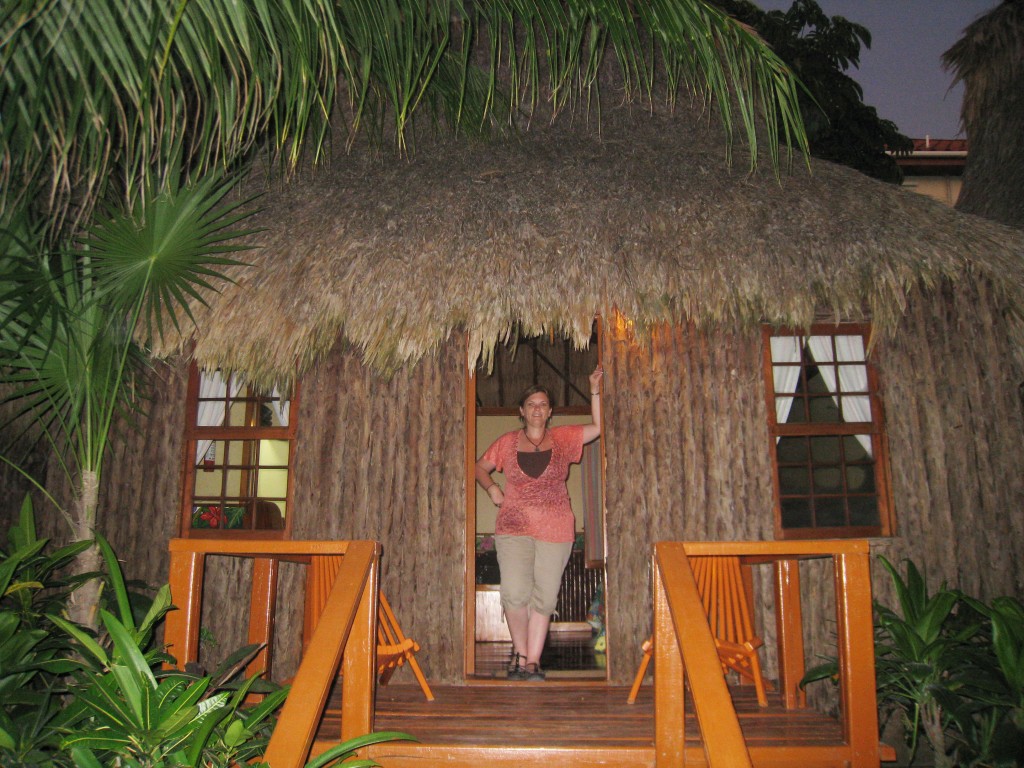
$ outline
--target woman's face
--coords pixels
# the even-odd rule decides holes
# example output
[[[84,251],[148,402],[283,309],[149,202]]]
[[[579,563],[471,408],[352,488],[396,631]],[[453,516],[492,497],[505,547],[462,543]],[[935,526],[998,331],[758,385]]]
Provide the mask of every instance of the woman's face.
[[[527,425],[538,426],[542,426],[546,424],[551,414],[551,407],[548,397],[542,392],[538,392],[527,398],[520,410],[521,415],[524,421]]]

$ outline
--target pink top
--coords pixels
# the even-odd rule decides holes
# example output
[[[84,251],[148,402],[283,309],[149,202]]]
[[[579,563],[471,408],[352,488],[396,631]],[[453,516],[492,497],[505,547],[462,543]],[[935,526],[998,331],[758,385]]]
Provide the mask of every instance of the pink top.
[[[483,458],[495,464],[497,470],[505,475],[504,499],[496,521],[496,534],[530,536],[542,541],[555,543],[573,541],[575,534],[575,522],[566,485],[570,464],[579,462],[582,456],[583,442],[583,425],[568,425],[549,429],[548,434],[552,445],[550,462],[539,478],[533,478],[523,472],[518,463],[518,439],[521,429],[501,435],[483,454]]]

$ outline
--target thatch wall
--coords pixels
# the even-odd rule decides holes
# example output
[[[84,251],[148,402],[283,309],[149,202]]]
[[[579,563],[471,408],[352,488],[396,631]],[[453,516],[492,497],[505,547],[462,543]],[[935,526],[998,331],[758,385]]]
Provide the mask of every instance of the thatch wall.
[[[361,364],[357,355],[337,348],[321,366],[303,380],[295,485],[293,539],[373,539],[383,543],[382,586],[408,635],[415,637],[425,650],[421,657],[426,673],[436,680],[462,679],[464,541],[465,521],[464,444],[466,409],[464,391],[465,341],[454,339],[423,361],[385,381]],[[281,622],[301,625],[300,600],[282,606]],[[282,581],[283,595],[301,589],[301,576],[289,573]],[[277,648],[283,666],[292,649],[287,645]]]
[[[1024,474],[1021,470],[1024,439],[1024,404],[1021,399],[1024,375],[1015,357],[1006,320],[988,285],[944,285],[938,296],[915,295],[897,336],[880,344],[878,356],[883,382],[897,520],[897,538],[878,547],[881,552],[891,551],[891,558],[907,557],[927,566],[932,587],[943,579],[983,599],[1002,594],[1024,595],[1024,577],[1018,565],[1024,560]],[[880,595],[890,595],[887,583],[877,584]]]
[[[646,349],[608,337],[604,344],[605,386],[605,428],[608,564],[609,644],[613,651],[612,679],[621,683],[629,681],[639,660],[641,643],[651,630],[651,544],[660,540],[726,540],[771,538],[772,494],[759,333],[713,330],[701,333],[690,327],[668,326],[658,329]]]
[[[167,541],[177,535],[181,490],[187,367],[180,360],[173,364],[156,364],[146,385],[145,408],[149,416],[134,423],[119,425],[104,464],[105,478],[101,494],[98,526],[127,565],[128,576],[158,586],[167,581],[169,560]]]

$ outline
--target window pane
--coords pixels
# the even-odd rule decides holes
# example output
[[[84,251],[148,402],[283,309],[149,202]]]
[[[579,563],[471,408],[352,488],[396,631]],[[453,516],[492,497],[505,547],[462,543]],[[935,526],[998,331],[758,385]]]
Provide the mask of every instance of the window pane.
[[[839,462],[840,458],[840,441],[838,437],[830,436],[810,437],[810,444],[812,460],[815,464],[835,464]]]
[[[814,384],[818,394],[811,395],[808,399],[808,408],[811,422],[818,423],[841,423],[842,419],[839,408],[836,403],[836,396],[825,389],[820,377],[816,377],[810,383]]]
[[[845,507],[844,498],[831,496],[815,498],[815,522],[818,527],[841,527],[847,524],[845,517]]]
[[[806,467],[780,467],[779,471],[780,493],[787,495],[807,495],[810,491],[810,485],[808,481],[808,473]]]
[[[256,530],[281,527],[288,487],[288,440],[220,440],[213,441],[194,477],[191,527],[229,530],[234,529]]]
[[[815,495],[827,493],[835,493],[842,490],[842,482],[843,478],[839,467],[819,467],[814,469],[813,475],[814,481],[814,491]]]
[[[851,465],[846,467],[846,473],[847,491],[851,493],[875,493],[874,468],[870,465]]]
[[[781,501],[781,518],[783,528],[799,528],[812,527],[813,521],[808,498],[783,498]]]
[[[836,359],[841,362],[863,362],[866,360],[864,344],[862,335],[838,335],[834,337],[835,341]]]
[[[850,496],[847,501],[850,517],[850,525],[855,526],[878,526],[880,522],[876,496]]]
[[[870,398],[866,396],[848,396],[840,397],[841,407],[841,420],[847,422],[871,422]]]
[[[808,459],[809,444],[807,438],[786,436],[780,439],[777,444],[777,455],[779,463],[805,463]]]

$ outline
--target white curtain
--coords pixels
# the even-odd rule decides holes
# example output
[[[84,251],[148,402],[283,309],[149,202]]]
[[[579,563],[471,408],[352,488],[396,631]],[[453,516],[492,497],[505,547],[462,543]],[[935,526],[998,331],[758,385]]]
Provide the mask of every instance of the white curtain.
[[[863,339],[860,335],[834,336],[812,336],[809,340],[809,348],[824,382],[833,395],[833,399],[840,411],[841,417],[845,422],[871,422],[870,398],[867,394],[868,386]],[[856,438],[869,457],[873,457],[870,435],[858,434]],[[852,392],[866,393],[858,395],[844,394]],[[835,345],[835,356],[833,356],[833,340]]]
[[[232,377],[230,396],[225,400],[228,388],[219,371],[212,372],[200,372],[199,391],[199,401],[197,417],[197,426],[221,426],[224,420],[227,402],[237,397],[242,385],[236,377]],[[196,465],[200,464],[213,443],[213,440],[203,439],[197,441],[196,456]]]
[[[779,393],[795,392],[800,376],[801,368],[799,364],[801,357],[801,338],[794,336],[772,336],[770,340],[773,366],[773,382],[775,397],[775,405],[777,424],[783,424],[787,420],[794,398],[790,396],[780,396]]]
[[[841,417],[846,422],[871,422],[870,398],[867,394],[868,386],[863,337],[859,335],[813,336],[806,339],[811,355],[828,390],[833,393],[833,400],[840,409]],[[779,396],[779,393],[795,392],[799,379],[801,366],[791,364],[800,362],[801,345],[805,337],[787,336],[772,336],[771,343],[777,424],[786,423],[794,397]],[[855,436],[869,457],[873,456],[870,434]],[[862,392],[862,395],[848,395],[849,392]],[[833,355],[833,340],[835,344],[835,355]]]
[[[270,403],[280,425],[286,428],[289,424],[290,400],[282,400],[279,391],[275,386],[272,395],[273,399]]]

